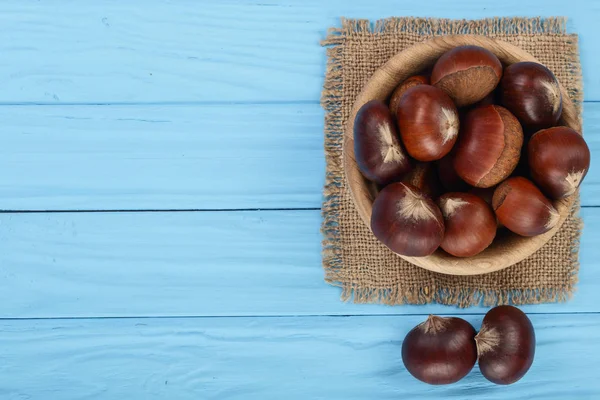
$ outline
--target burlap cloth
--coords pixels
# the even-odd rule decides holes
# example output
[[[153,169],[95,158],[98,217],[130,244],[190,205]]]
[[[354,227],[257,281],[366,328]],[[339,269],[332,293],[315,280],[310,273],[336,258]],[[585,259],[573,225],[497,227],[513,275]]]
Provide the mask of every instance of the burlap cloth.
[[[412,18],[392,18],[371,23],[365,20],[342,20],[342,27],[331,29],[323,44],[327,49],[328,62],[321,105],[326,109],[325,130],[326,180],[323,209],[323,263],[326,281],[342,288],[342,299],[359,303],[422,304],[433,302],[464,307],[481,304],[490,306],[504,303],[524,304],[567,300],[572,294],[577,281],[579,240],[582,226],[577,203],[571,216],[550,242],[537,252],[522,262],[499,272],[475,276],[450,276],[427,271],[402,260],[377,241],[359,217],[348,190],[342,166],[343,131],[355,99],[371,74],[395,54],[417,42],[439,35],[454,34],[481,34],[501,39],[518,46],[532,54],[553,71],[569,93],[581,113],[582,90],[577,36],[565,33],[566,18],[497,18],[473,21]]]

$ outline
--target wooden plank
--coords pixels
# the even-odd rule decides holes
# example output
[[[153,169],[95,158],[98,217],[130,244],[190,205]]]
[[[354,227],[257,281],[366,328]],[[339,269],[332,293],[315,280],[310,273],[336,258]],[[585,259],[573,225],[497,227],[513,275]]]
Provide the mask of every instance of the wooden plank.
[[[0,209],[11,210],[229,209],[252,208],[317,208],[321,206],[324,176],[323,129],[323,112],[318,104],[288,105],[187,106],[122,106],[34,107],[26,106],[0,107],[0,118],[3,122],[3,139],[0,148]],[[585,103],[585,133],[593,154],[600,154],[600,103]],[[593,162],[591,170],[584,182],[583,205],[600,205],[600,164]]]
[[[511,386],[498,386],[484,380],[477,367],[459,383],[446,386],[429,386],[414,379],[403,366],[400,355],[403,338],[410,329],[423,320],[426,316],[378,317],[353,317],[164,319],[0,321],[0,350],[2,357],[0,380],[0,394],[7,399],[42,399],[65,400],[90,398],[147,399],[358,399],[387,399],[410,398],[436,399],[454,397],[462,399],[595,399],[600,397],[596,354],[600,327],[600,315],[531,315],[536,332],[537,345],[534,365],[522,380]],[[479,329],[482,316],[467,316],[468,321]]]
[[[3,79],[0,102],[42,102],[46,103],[222,101],[315,101],[319,99],[324,71],[324,51],[318,47],[328,28],[339,24],[339,16],[374,19],[407,15],[461,18],[477,18],[510,15],[566,15],[570,16],[569,31],[580,34],[586,100],[600,100],[600,77],[593,72],[600,69],[600,56],[595,49],[596,23],[600,16],[600,4],[587,0],[531,0],[507,0],[483,3],[470,0],[398,3],[394,0],[380,0],[375,7],[364,1],[335,0],[324,3],[319,0],[286,0],[268,3],[239,0],[203,2],[201,7],[193,0],[170,2],[161,0],[113,1],[97,3],[69,1],[59,2],[3,1],[0,17],[1,52],[0,75]]]
[[[437,305],[392,307],[379,305],[358,305],[339,301],[340,289],[326,284],[323,280],[320,252],[320,216],[318,211],[273,211],[269,212],[81,213],[0,214],[0,275],[4,281],[0,293],[0,318],[59,317],[216,316],[331,315],[455,313],[483,312],[485,308],[456,309]],[[598,312],[600,302],[600,247],[596,245],[600,224],[600,208],[583,209],[586,226],[582,240],[580,282],[574,299],[566,303],[537,305],[524,308],[530,312]]]
[[[245,105],[241,106],[168,106],[0,107],[0,117],[3,121],[3,144],[0,148],[0,209],[22,210],[119,209],[206,209],[292,207],[320,207],[325,168],[323,152],[323,113],[318,105],[285,105],[279,106]]]

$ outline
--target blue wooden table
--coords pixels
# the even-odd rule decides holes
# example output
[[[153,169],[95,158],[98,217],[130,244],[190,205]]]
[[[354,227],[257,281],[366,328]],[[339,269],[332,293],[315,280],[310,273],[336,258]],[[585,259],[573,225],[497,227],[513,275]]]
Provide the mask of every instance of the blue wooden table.
[[[417,399],[600,399],[600,245],[600,163],[594,163],[582,190],[584,229],[579,290],[569,303],[524,307],[535,325],[538,342],[535,364],[525,379],[510,387],[493,386],[476,369],[459,384],[432,388],[413,379],[402,366],[400,352],[402,337],[429,313],[461,314],[478,328],[486,309],[482,307],[462,310],[437,305],[393,307],[341,303],[339,289],[324,284],[320,260],[320,208],[324,175],[323,112],[318,103],[325,70],[325,51],[318,46],[328,27],[339,24],[339,17],[374,18],[411,15],[457,18],[552,15],[569,15],[568,31],[579,33],[585,90],[585,134],[595,156],[600,155],[600,55],[598,51],[600,2],[589,0],[417,1],[229,0],[34,1],[4,0],[0,5],[0,210],[0,353],[0,399]]]

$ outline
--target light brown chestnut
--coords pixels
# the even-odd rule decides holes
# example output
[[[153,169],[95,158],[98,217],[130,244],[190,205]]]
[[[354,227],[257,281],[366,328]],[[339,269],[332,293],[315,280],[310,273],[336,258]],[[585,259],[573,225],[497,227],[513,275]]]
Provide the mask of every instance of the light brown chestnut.
[[[482,100],[496,88],[502,76],[502,64],[494,54],[485,48],[470,45],[456,47],[450,50],[440,57],[434,66],[431,77],[431,84],[443,90],[451,97],[458,107],[466,106]]]
[[[532,182],[525,178],[521,177],[512,177],[500,184],[495,190],[492,202],[494,209],[499,221],[507,228],[511,231],[519,235],[528,237],[542,234],[554,228],[560,220],[560,215],[551,202]]]
[[[514,114],[528,130],[538,130],[556,125],[562,112],[562,96],[559,84],[555,76],[546,66],[533,62],[519,62],[506,67],[501,83],[500,95],[502,104]]]
[[[509,176],[518,164],[523,142],[523,134],[521,126],[518,121],[509,111],[502,107],[494,105],[489,105],[476,108],[467,113],[463,123],[454,159],[454,167],[458,175],[470,185],[478,187],[490,187],[497,184]]]
[[[420,161],[432,161],[440,159],[450,152],[457,139],[459,128],[459,118],[457,110],[451,99],[441,90],[429,85],[417,85],[407,90],[400,100],[397,110],[397,119],[402,141],[408,153],[414,158]]]
[[[402,180],[402,182],[409,184],[415,187],[431,198],[436,199],[443,193],[443,189],[438,177],[435,166],[431,163],[417,162],[412,170],[406,174]]]
[[[380,185],[385,185],[400,178],[411,169],[411,162],[399,139],[394,121],[388,107],[382,102],[378,100],[373,100],[363,105],[359,110],[355,118],[354,129],[354,148],[355,156],[359,169],[366,178]]]
[[[404,81],[396,88],[392,94],[389,102],[390,108],[392,115],[396,115],[396,111],[401,98],[408,89],[414,86],[425,84],[429,84],[429,80],[428,76],[422,75],[417,75],[409,78]]]
[[[371,229],[376,238],[394,252],[401,255],[419,257],[431,255],[441,244],[444,234],[444,226],[442,214],[437,205],[427,196],[414,186],[403,183],[392,183],[384,188],[378,195],[374,201],[371,219]]]
[[[496,217],[490,205],[481,198],[472,193],[446,193],[439,198],[438,204],[444,218],[445,234],[440,247],[450,254],[459,257],[468,257],[476,255],[486,249],[493,241],[496,235],[497,225]]]
[[[560,199],[570,196],[577,190],[588,171],[590,163],[590,151],[583,137],[576,131],[568,127],[560,126],[539,131],[532,136],[528,145],[528,159],[532,177],[535,182],[546,194],[555,199]]]

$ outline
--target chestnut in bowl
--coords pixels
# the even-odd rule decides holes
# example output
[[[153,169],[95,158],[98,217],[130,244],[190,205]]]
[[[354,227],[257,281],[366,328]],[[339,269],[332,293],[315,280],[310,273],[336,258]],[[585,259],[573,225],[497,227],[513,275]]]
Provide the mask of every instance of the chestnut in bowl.
[[[431,84],[445,91],[459,107],[470,105],[483,99],[495,89],[499,82],[502,75],[502,64],[496,55],[487,49],[477,46],[468,45],[453,48],[440,57],[433,67],[431,78]]]
[[[389,107],[391,112],[395,117],[397,108],[401,98],[408,89],[414,86],[425,84],[429,84],[429,78],[424,75],[417,75],[409,78],[403,82],[396,88],[392,94],[389,103]]]
[[[562,199],[574,194],[587,174],[590,164],[590,151],[583,137],[573,129],[562,126],[540,130],[532,136],[528,145],[528,160],[531,174],[533,179],[547,195],[555,199]]]
[[[518,164],[523,142],[523,134],[521,126],[516,118],[507,110],[501,106],[489,105],[476,108],[468,112],[463,123],[454,159],[454,167],[458,175],[470,185],[484,188],[494,186],[508,177]]]
[[[385,187],[376,198],[373,207],[371,222],[371,229],[376,238],[394,252],[402,255],[414,257],[422,257],[432,254],[441,244],[444,234],[444,224],[441,212],[437,205],[427,196],[414,186],[403,183],[394,183]]]
[[[547,67],[535,62],[519,62],[506,67],[501,83],[500,95],[502,104],[514,114],[528,130],[537,130],[550,127],[557,124],[562,112],[562,96],[559,83],[553,73]]]
[[[397,119],[402,141],[408,153],[418,161],[432,161],[440,159],[450,152],[457,139],[459,128],[459,118],[457,109],[448,95],[438,88],[428,85],[417,85],[407,90],[401,98],[397,108]]]
[[[446,193],[439,198],[438,203],[444,217],[445,233],[441,246],[448,253],[458,257],[471,257],[485,250],[493,241],[496,235],[497,225],[496,217],[490,205],[478,196],[468,193]]]
[[[496,189],[492,201],[493,208],[500,223],[513,232],[519,235],[528,237],[542,234],[554,228],[558,223],[560,219],[560,215],[549,199],[545,197],[541,191],[528,179],[521,177],[512,177],[503,182]]]
[[[368,179],[380,185],[385,185],[400,178],[411,169],[411,162],[398,137],[396,125],[388,108],[384,103],[378,100],[373,100],[363,105],[355,117],[354,130],[354,151],[357,163],[363,175]]]

